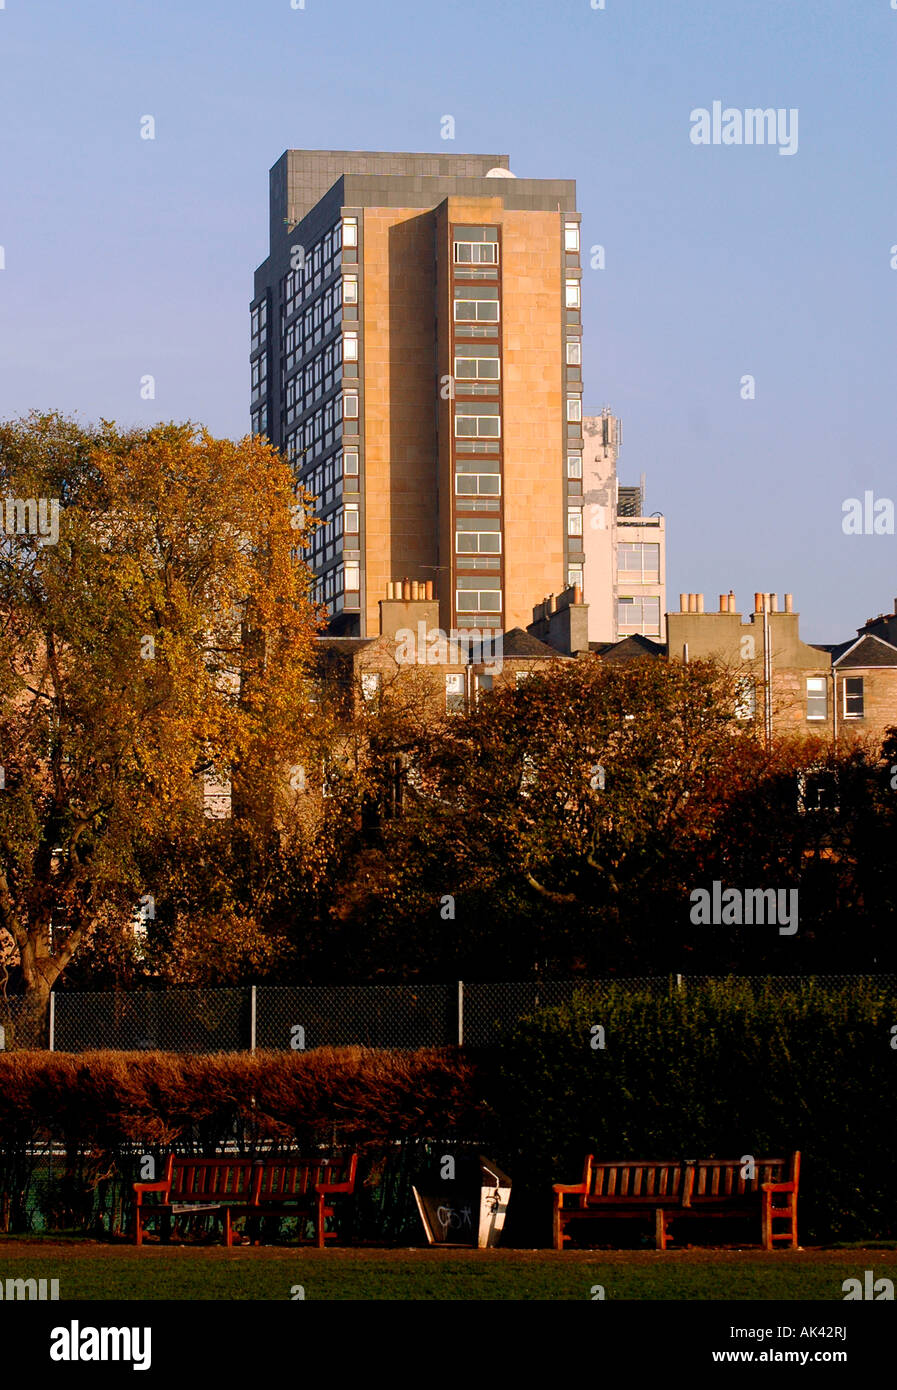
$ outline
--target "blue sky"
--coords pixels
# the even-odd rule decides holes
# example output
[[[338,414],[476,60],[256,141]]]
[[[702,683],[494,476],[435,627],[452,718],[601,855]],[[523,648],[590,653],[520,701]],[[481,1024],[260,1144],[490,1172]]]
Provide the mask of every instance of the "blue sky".
[[[586,409],[611,405],[623,422],[622,480],[648,475],[648,508],[668,517],[668,592],[735,590],[744,611],[756,589],[794,592],[806,640],[841,640],[897,597],[897,536],[844,536],[841,503],[851,496],[895,497],[894,421],[897,279],[889,249],[897,243],[897,13],[887,0],[681,0],[606,0],[602,11],[585,0],[306,1],[302,10],[283,0],[93,0],[87,5],[8,0],[0,11],[0,366],[0,418],[48,407],[131,423],[191,417],[218,434],[240,436],[248,430],[248,310],[254,269],[267,253],[267,171],[286,147],[507,153],[518,176],[575,178],[586,246],[605,247],[606,269],[586,270],[584,294]],[[689,113],[716,100],[730,107],[797,108],[800,146],[792,158],[769,146],[694,146]],[[142,375],[156,377],[156,400],[139,399]],[[140,118],[154,116],[156,140],[140,140]],[[440,140],[440,120],[454,115],[456,140]],[[755,377],[755,400],[741,399],[741,378]]]

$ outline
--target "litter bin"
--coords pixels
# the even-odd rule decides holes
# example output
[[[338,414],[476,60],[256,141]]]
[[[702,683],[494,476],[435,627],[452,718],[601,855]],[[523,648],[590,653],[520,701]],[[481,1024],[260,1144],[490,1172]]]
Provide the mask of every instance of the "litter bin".
[[[499,1244],[510,1197],[511,1179],[489,1159],[481,1155],[460,1157],[453,1160],[453,1175],[444,1177],[428,1172],[412,1188],[429,1245],[464,1246],[488,1248]]]

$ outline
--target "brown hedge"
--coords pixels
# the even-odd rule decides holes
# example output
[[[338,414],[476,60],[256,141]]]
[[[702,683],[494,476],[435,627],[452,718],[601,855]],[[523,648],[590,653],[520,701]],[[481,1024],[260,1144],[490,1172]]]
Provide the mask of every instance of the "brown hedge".
[[[212,1150],[238,1130],[263,1142],[325,1139],[362,1146],[417,1135],[462,1136],[480,1115],[474,1065],[454,1049],[387,1051],[351,1047],[317,1049],[307,1053],[220,1054],[197,1056],[151,1052],[104,1052],[69,1054],[26,1051],[0,1055],[0,1148],[46,1141],[108,1153],[137,1144],[155,1147],[188,1145]]]

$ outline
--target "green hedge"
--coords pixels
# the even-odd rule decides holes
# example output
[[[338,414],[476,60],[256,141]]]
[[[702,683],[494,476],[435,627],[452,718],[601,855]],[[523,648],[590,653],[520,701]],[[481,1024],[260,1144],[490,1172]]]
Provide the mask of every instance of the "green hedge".
[[[603,1159],[731,1157],[802,1152],[799,1216],[800,1239],[808,1243],[841,1239],[897,1239],[897,1185],[893,1179],[897,1141],[897,1053],[891,1045],[897,1014],[894,997],[860,980],[855,986],[836,989],[815,981],[784,994],[733,982],[692,986],[664,997],[612,986],[524,1020],[504,1039],[492,1088],[492,1104],[510,1171],[523,1177],[517,1212],[536,1211],[546,1220],[551,1181],[579,1181],[586,1152]],[[592,1047],[595,1025],[604,1028],[604,1048]]]

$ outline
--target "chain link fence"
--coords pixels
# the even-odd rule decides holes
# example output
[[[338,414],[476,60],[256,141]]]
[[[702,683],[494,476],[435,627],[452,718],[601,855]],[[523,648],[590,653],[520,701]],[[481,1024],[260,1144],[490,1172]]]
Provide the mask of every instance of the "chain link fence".
[[[836,975],[812,977],[788,976],[729,977],[668,975],[593,980],[493,982],[457,982],[449,984],[300,987],[250,986],[237,988],[53,993],[49,1021],[36,1021],[21,997],[0,997],[0,1051],[46,1047],[58,1051],[120,1050],[207,1053],[253,1050],[308,1050],[325,1046],[356,1046],[403,1049],[461,1044],[471,1047],[495,1046],[502,1031],[536,1010],[569,1002],[578,991],[599,994],[609,989],[649,990],[660,996],[722,980],[782,994],[794,992],[813,979],[832,988],[871,986],[897,999],[897,975]]]

